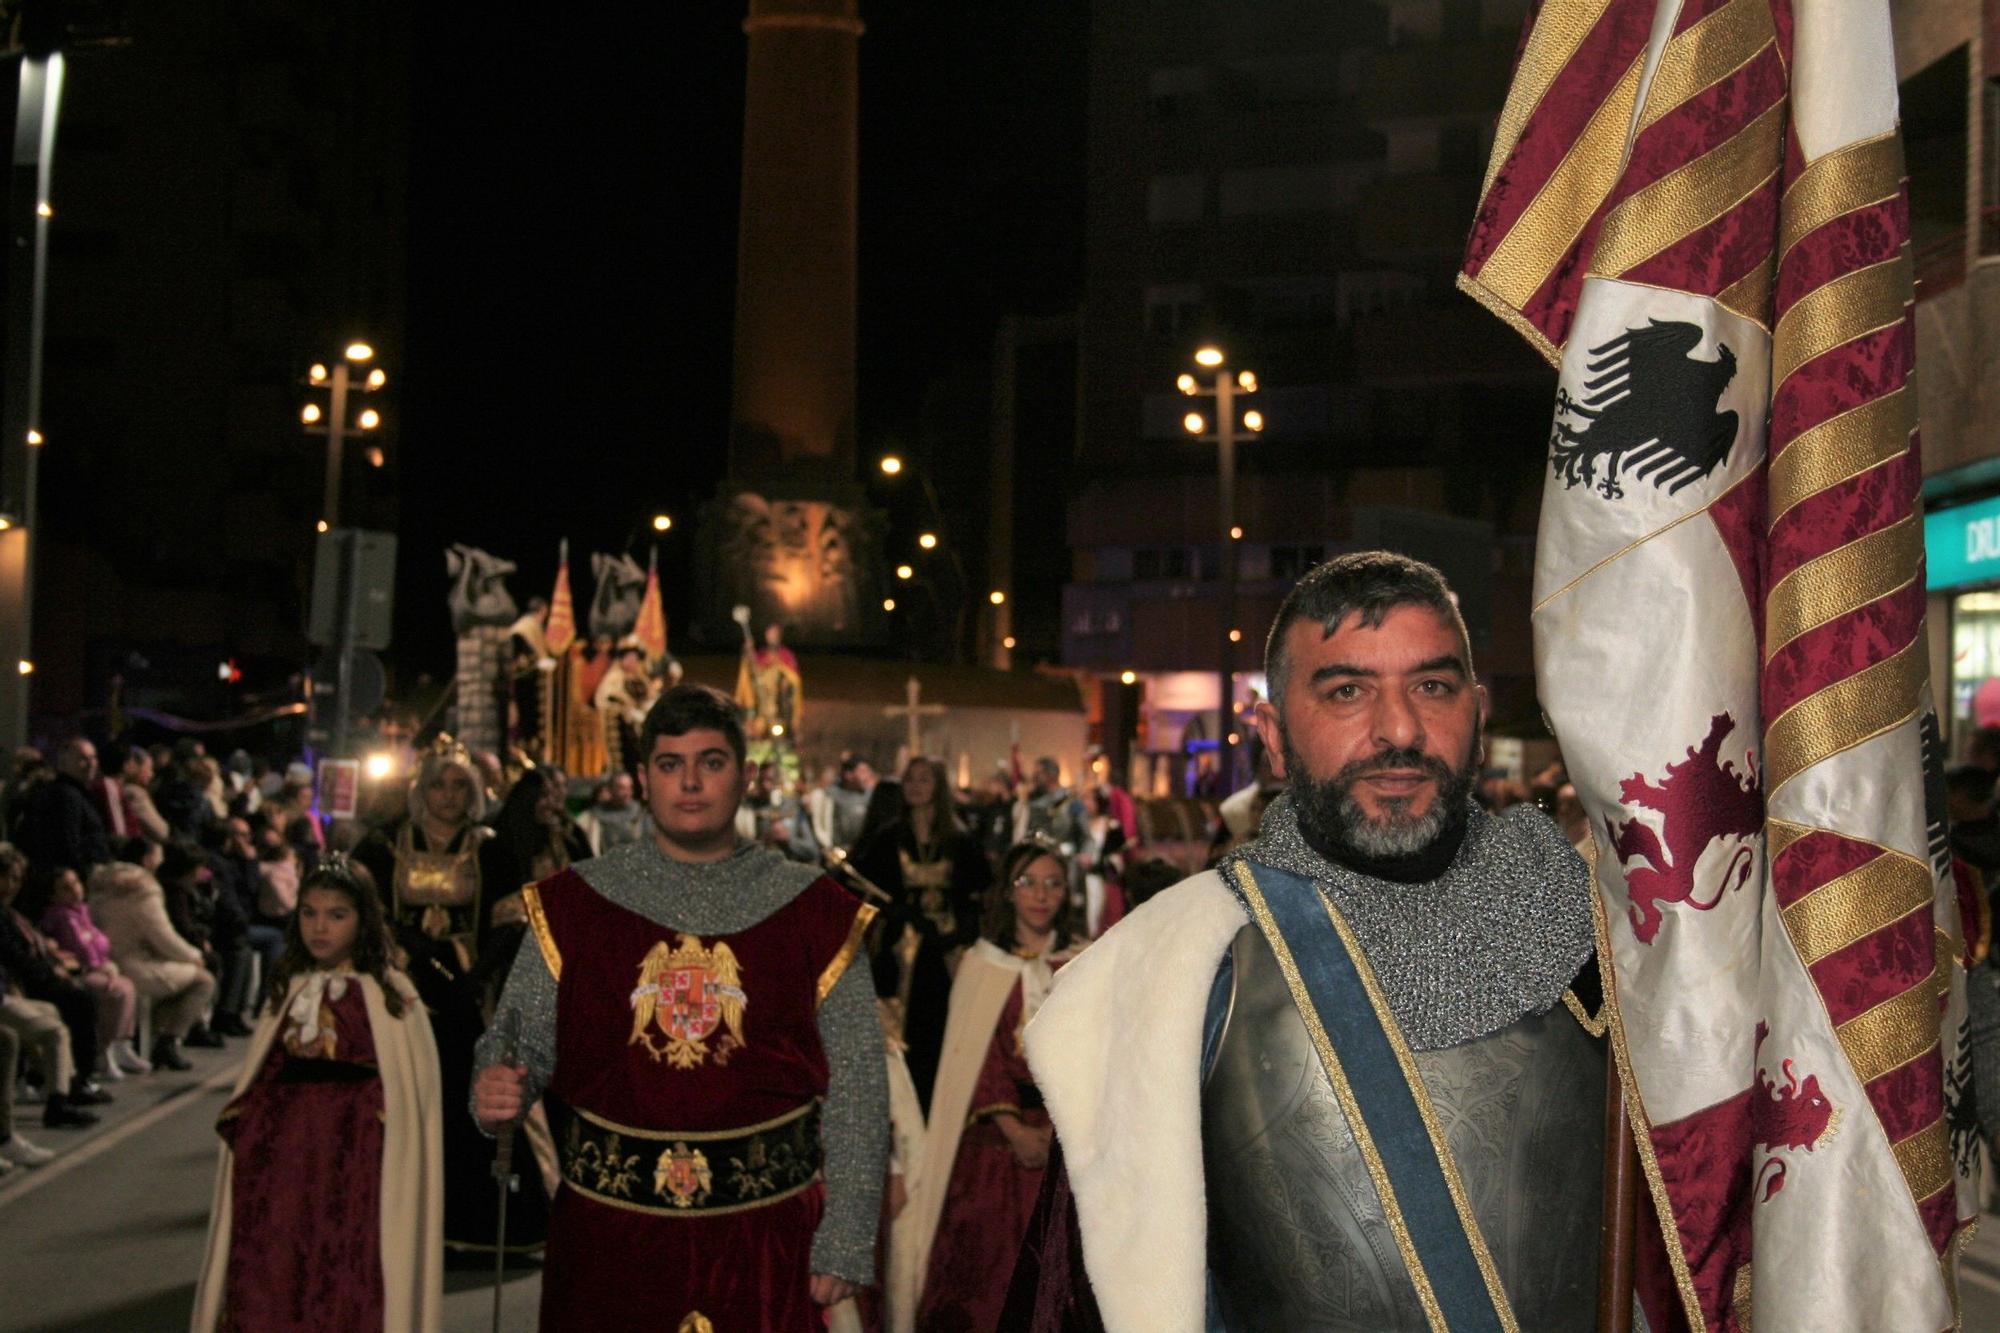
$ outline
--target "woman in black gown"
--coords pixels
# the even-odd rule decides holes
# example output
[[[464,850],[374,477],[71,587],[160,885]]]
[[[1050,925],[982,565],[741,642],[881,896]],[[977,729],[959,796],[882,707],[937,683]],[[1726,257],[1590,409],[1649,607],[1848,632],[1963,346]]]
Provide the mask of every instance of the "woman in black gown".
[[[857,869],[890,895],[894,904],[884,910],[872,957],[879,996],[898,1000],[908,1068],[926,1113],[942,1045],[953,970],[959,954],[975,940],[992,871],[978,840],[958,820],[945,770],[935,759],[919,756],[908,763],[898,792],[899,806],[884,825],[858,844],[851,859]]]

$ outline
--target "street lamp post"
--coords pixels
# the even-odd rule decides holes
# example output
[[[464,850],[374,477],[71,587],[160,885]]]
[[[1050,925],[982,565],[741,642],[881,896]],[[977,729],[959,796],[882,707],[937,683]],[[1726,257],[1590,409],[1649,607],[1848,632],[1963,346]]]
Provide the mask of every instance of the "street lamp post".
[[[336,544],[342,563],[335,640],[336,661],[335,714],[331,731],[332,753],[339,755],[349,754],[349,735],[352,723],[358,610],[361,591],[362,544],[359,533],[342,534],[339,527],[344,442],[349,435],[369,435],[381,425],[380,412],[367,406],[349,422],[350,398],[358,393],[371,393],[386,385],[386,374],[381,368],[371,368],[357,386],[351,373],[374,359],[374,348],[363,341],[350,343],[330,370],[324,363],[313,363],[308,373],[308,384],[330,391],[326,409],[310,399],[301,409],[300,417],[307,434],[324,434],[328,441],[323,498],[318,530]]]
[[[329,531],[339,526],[344,444],[348,436],[368,434],[380,426],[380,413],[372,407],[363,409],[351,422],[348,414],[352,395],[380,390],[386,383],[386,374],[379,368],[370,369],[357,385],[352,373],[375,356],[371,345],[359,341],[349,344],[342,357],[334,362],[330,371],[324,363],[314,363],[307,378],[311,386],[328,388],[329,400],[324,410],[315,402],[308,401],[301,410],[301,420],[307,433],[325,435],[328,441],[321,521]]]
[[[1195,352],[1196,365],[1213,373],[1212,385],[1203,385],[1194,373],[1182,373],[1176,385],[1187,396],[1215,399],[1213,432],[1200,412],[1190,410],[1182,423],[1192,436],[1218,445],[1219,552],[1221,577],[1219,699],[1217,718],[1217,772],[1225,794],[1233,787],[1235,646],[1239,636],[1236,625],[1238,570],[1237,544],[1242,532],[1235,515],[1235,449],[1239,427],[1236,399],[1257,393],[1257,377],[1250,370],[1229,371],[1221,349],[1205,345]],[[1243,413],[1239,428],[1252,437],[1264,428],[1261,413],[1254,410]]]
[[[962,659],[966,611],[971,587],[958,545],[949,540],[948,519],[934,485],[924,472],[915,470],[914,475],[938,527],[922,531],[917,543],[925,554],[934,554],[941,546],[951,566],[955,582],[952,657],[954,663]],[[885,477],[898,478],[910,469],[899,455],[889,454],[879,460],[878,468]],[[931,587],[932,596],[936,598],[936,589]]]

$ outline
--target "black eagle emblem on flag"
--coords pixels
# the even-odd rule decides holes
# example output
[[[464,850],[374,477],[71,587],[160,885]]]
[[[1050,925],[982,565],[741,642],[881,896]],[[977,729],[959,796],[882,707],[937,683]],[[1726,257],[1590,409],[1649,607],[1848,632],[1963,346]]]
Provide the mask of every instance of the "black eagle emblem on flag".
[[[1718,344],[1718,360],[1704,361],[1691,356],[1704,331],[1693,323],[1653,319],[1590,351],[1580,399],[1571,397],[1567,388],[1559,389],[1551,443],[1553,472],[1570,488],[1592,484],[1606,499],[1622,499],[1621,475],[1648,481],[1673,493],[1711,473],[1729,455],[1738,427],[1738,413],[1719,410],[1720,397],[1735,376],[1737,359],[1729,347]],[[1600,481],[1596,471],[1601,460],[1605,470]]]

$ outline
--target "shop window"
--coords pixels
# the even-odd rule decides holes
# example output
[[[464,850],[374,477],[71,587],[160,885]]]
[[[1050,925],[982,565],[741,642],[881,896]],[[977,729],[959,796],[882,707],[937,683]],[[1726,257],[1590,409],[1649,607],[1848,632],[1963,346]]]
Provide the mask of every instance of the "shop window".
[[[1977,726],[2000,725],[2000,590],[1963,593],[1954,598],[1952,618],[1951,734],[1961,737]]]

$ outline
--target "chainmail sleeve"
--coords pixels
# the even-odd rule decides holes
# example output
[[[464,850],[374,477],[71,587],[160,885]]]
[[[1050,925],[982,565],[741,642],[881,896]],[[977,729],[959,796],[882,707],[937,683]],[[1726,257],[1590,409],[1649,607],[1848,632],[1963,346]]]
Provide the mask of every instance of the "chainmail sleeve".
[[[475,1043],[474,1073],[500,1062],[504,1016],[511,1010],[519,1015],[518,1041],[516,1063],[528,1066],[523,1103],[531,1106],[541,1095],[554,1071],[556,1046],[557,982],[539,948],[532,947],[532,941],[523,941],[530,946],[518,951],[495,1011],[494,1021]]]
[[[885,1050],[868,967],[849,967],[829,991],[817,1014],[817,1026],[831,1073],[821,1126],[827,1204],[811,1248],[810,1265],[814,1273],[828,1273],[860,1286],[876,1283],[875,1251],[889,1139],[889,1114]],[[553,990],[550,986],[549,1031],[553,1033]]]

